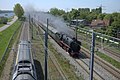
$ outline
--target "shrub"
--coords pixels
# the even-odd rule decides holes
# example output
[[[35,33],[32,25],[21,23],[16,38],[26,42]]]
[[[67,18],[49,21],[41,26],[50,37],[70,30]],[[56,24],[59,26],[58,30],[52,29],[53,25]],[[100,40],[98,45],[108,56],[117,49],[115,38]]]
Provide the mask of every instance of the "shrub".
[[[8,20],[9,19],[5,17],[1,17],[0,20],[0,24],[7,24]]]

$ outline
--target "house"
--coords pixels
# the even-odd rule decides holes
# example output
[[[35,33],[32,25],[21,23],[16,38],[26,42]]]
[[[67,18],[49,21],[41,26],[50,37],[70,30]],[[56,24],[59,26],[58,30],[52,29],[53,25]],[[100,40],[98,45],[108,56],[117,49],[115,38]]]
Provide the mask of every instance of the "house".
[[[101,27],[99,28],[109,26],[110,22],[109,20],[103,20],[97,19],[99,20],[92,20],[91,24],[89,25],[93,28],[94,28]]]

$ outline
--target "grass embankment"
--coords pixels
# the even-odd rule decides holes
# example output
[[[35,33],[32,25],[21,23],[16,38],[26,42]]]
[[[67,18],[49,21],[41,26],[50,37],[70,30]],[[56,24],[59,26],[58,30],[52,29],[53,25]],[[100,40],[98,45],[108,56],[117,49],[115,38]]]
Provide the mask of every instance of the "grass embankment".
[[[19,31],[19,28],[21,25],[22,22],[19,21],[18,20],[5,30],[1,32],[0,32],[1,34],[0,34],[0,61],[3,55],[4,55],[4,53],[7,47],[8,47],[8,49],[7,48],[6,55],[4,56],[4,60],[1,62],[1,64],[0,64],[0,76],[3,69],[6,60],[7,60],[8,54],[10,51],[14,42],[16,39],[18,33],[17,32]],[[16,31],[16,34],[13,36],[14,33]],[[11,41],[10,44],[9,44],[10,39],[11,39]],[[12,36],[14,37],[11,39]],[[9,45],[8,44],[9,44]]]
[[[0,24],[0,27],[2,27],[6,24]]]
[[[5,30],[1,32],[0,33],[0,60],[8,44],[11,37],[20,25],[22,23],[19,21],[17,21]]]

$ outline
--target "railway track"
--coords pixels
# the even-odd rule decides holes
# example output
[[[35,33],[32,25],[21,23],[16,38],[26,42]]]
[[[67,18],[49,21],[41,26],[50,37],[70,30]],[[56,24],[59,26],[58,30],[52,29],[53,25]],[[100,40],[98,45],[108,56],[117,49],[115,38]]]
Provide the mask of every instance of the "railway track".
[[[54,65],[61,76],[62,76],[62,80],[67,80],[67,75],[66,77],[65,73],[61,67],[53,53],[48,49],[48,51],[49,55],[48,55],[50,59]],[[42,31],[42,27],[41,29],[40,26],[38,31],[37,28],[35,28],[38,33],[39,34],[40,32],[41,31],[43,35],[44,31],[43,29]],[[43,45],[45,44],[43,44],[44,42],[41,36],[39,35],[40,40],[41,40]],[[33,24],[33,26],[34,26],[34,25]],[[49,37],[50,39],[50,36]]]
[[[100,49],[98,50],[105,54],[117,61],[120,62],[120,53],[119,53],[107,48],[103,48],[103,50],[100,45],[97,45],[96,48]]]
[[[115,72],[115,74],[113,74],[112,70],[109,68],[110,70],[106,69],[107,67],[109,67],[109,66],[107,66],[105,67],[105,64],[104,61],[103,62],[101,61],[102,60],[97,58],[95,60],[96,63],[105,68],[108,72],[111,72],[111,74],[118,78],[119,79],[119,76],[118,75],[119,73],[118,74]],[[96,71],[94,71],[94,75],[96,77],[97,76],[97,78],[94,79],[103,80],[104,78],[98,74]],[[77,63],[81,65],[81,63],[80,60],[75,60]],[[89,72],[89,69],[85,69],[85,67],[82,66],[83,69],[85,69],[87,73]],[[83,52],[85,53],[88,53],[87,51],[84,50]],[[86,65],[84,61],[81,62],[84,63]],[[100,62],[98,62],[100,60],[101,61],[101,63]],[[98,61],[97,60],[98,59]],[[87,55],[88,55],[88,54]],[[90,56],[89,56],[90,57]],[[104,64],[103,64],[104,63]],[[101,64],[102,64],[102,65]],[[104,66],[103,66],[104,65]],[[88,67],[89,68],[89,67]]]
[[[62,76],[63,80],[68,80],[67,76],[66,76],[64,71],[62,69],[56,58],[53,53],[49,50],[49,56],[51,60],[56,67],[61,76]]]
[[[61,69],[61,68],[58,68],[58,66],[60,66],[59,63],[56,60],[53,54],[49,53],[50,54],[50,58],[52,61],[57,67],[56,68],[58,69],[59,72],[60,72],[63,77],[66,80],[67,78],[63,72],[65,71],[59,70],[59,69]],[[81,66],[87,73],[89,75],[89,66],[83,60],[75,59],[73,58],[78,63],[79,66]],[[103,80],[102,76],[100,76],[96,71],[94,71],[94,79],[96,80],[97,79],[97,80]],[[58,64],[57,66],[56,64]],[[62,74],[64,74],[64,75],[62,75]],[[83,64],[83,65],[80,64]],[[83,66],[83,65],[85,65]],[[62,73],[61,72],[62,71]],[[69,56],[69,55],[68,56]],[[53,59],[54,59],[54,60]],[[57,63],[56,62],[57,62]],[[87,67],[86,66],[87,66]]]
[[[109,64],[108,63],[97,56],[95,54],[95,59],[94,57],[95,62],[101,66],[105,69],[111,74],[115,76],[116,78],[120,79],[120,75],[119,77],[120,73],[120,70],[116,69],[116,68]],[[82,46],[82,52],[84,52],[90,59],[90,52],[84,48]]]
[[[89,62],[89,59],[88,58],[84,59],[78,58],[79,59],[73,58],[72,59],[77,63],[78,63],[79,66],[82,67],[83,70],[85,70],[88,76],[88,79],[90,74],[89,66],[90,65],[86,64],[85,60]],[[94,70],[93,73],[93,79],[96,80],[104,80],[104,78],[98,73]],[[86,55],[81,55],[79,55],[83,57],[84,56]],[[67,53],[69,57],[69,53],[67,51]],[[81,52],[79,53],[81,54]]]
[[[75,60],[86,72],[90,75],[89,65],[87,65],[85,61],[81,59],[75,59]],[[104,78],[98,73],[94,70],[93,72],[93,76],[94,80],[104,80]],[[85,66],[82,65],[83,63],[84,65]],[[89,61],[88,59],[87,61]],[[87,66],[87,67],[86,68],[86,66]]]
[[[116,56],[120,59],[120,53],[117,53],[109,49],[105,48],[104,49],[104,50]]]
[[[23,24],[22,32],[21,33],[20,40],[22,40],[25,41],[23,40],[29,41],[29,23],[25,21]]]
[[[100,50],[99,51],[105,54],[119,62],[120,62],[120,54],[119,53],[107,48],[104,48],[102,49],[99,42],[97,46],[96,44],[96,48]],[[77,38],[83,42],[85,42],[86,38],[85,38],[81,36],[77,36],[79,37]],[[88,43],[90,46],[90,44],[87,40],[86,43]]]

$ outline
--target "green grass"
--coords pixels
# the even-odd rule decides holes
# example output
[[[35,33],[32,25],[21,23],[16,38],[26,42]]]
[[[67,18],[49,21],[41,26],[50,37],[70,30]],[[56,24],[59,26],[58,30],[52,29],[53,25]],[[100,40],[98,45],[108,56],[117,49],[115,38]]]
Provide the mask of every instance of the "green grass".
[[[21,25],[21,22],[20,21],[16,21],[15,23],[5,30],[1,32],[1,34],[0,34],[0,61],[5,51],[8,46],[8,50],[6,51],[6,55],[4,56],[4,60],[1,62],[1,64],[0,64],[0,77],[4,67],[5,63],[9,55],[9,54],[8,54],[10,51],[14,42],[16,42],[18,40],[18,35],[20,30],[21,30],[19,29]],[[16,31],[16,34],[13,33]],[[11,39],[11,37],[13,36],[13,38]],[[10,44],[9,44],[9,41],[10,41]],[[13,34],[14,34],[14,37]],[[10,40],[11,39],[11,40]],[[9,45],[8,45],[9,44]]]
[[[4,26],[6,24],[0,24],[0,27]]]
[[[117,68],[120,69],[120,62],[119,62],[108,56],[100,52],[96,52],[96,56],[97,55],[101,58],[108,62]]]
[[[11,37],[18,27],[20,26],[21,22],[19,21],[17,21],[5,30],[1,32],[0,33],[0,60],[8,44]]]

